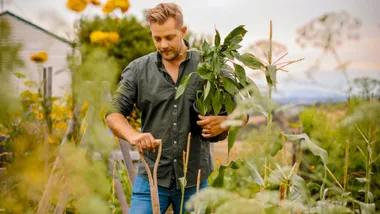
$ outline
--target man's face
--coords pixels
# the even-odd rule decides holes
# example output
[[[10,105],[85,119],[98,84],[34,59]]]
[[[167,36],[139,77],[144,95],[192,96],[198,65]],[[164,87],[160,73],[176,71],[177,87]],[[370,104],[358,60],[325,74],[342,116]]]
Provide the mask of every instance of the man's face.
[[[176,24],[176,20],[173,18],[169,18],[166,22],[161,25],[157,23],[150,23],[150,27],[153,39],[155,46],[159,52],[165,60],[170,61],[174,60],[178,57],[181,50],[182,43],[183,37],[186,32],[186,27],[182,27],[180,30]]]

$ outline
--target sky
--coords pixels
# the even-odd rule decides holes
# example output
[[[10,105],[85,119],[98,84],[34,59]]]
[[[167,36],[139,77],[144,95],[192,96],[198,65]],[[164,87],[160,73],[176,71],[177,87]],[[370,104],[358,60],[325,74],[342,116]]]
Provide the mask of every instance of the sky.
[[[343,88],[346,82],[342,73],[335,70],[338,64],[330,54],[323,58],[319,71],[313,73],[313,80],[309,78],[305,70],[311,66],[322,53],[320,49],[308,47],[302,48],[296,43],[297,29],[313,19],[320,17],[327,12],[346,12],[352,17],[360,20],[361,26],[358,31],[360,40],[344,40],[341,47],[336,50],[342,62],[349,62],[347,73],[350,78],[364,76],[380,79],[380,14],[378,10],[380,6],[380,1],[376,0],[273,0],[260,1],[254,0],[171,0],[181,6],[184,16],[184,22],[192,32],[199,34],[207,34],[214,35],[214,29],[217,28],[223,38],[231,30],[239,25],[244,25],[248,31],[242,43],[243,49],[256,41],[269,38],[269,20],[273,21],[273,40],[286,46],[288,54],[285,59],[290,60],[305,58],[303,61],[288,67],[289,73],[281,72],[278,79],[279,90],[285,91],[289,94],[295,93],[301,89],[330,94],[343,94]],[[90,16],[102,13],[100,8],[93,6],[88,6],[85,11],[80,14],[71,11],[65,7],[66,0],[2,0],[5,1],[3,10],[8,10],[62,36],[65,29],[82,16]],[[147,0],[130,0],[131,6],[126,16],[137,16],[139,20],[143,20],[142,10],[154,7],[158,3],[167,1]],[[264,84],[263,75],[250,71],[249,75],[260,84]],[[59,19],[65,22],[57,25]],[[100,0],[103,4],[107,0]],[[120,12],[116,15],[122,16]]]

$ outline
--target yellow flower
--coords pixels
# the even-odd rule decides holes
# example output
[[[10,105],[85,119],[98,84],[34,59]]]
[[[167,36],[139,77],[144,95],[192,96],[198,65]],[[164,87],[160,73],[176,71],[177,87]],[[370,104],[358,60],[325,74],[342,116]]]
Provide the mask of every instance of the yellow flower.
[[[92,31],[90,35],[90,41],[93,43],[105,44],[110,43],[116,43],[119,39],[120,37],[118,33],[114,32],[108,32],[96,31]]]
[[[223,162],[222,158],[218,157],[215,159],[216,163],[221,164],[222,164],[222,160]]]
[[[26,81],[24,81],[24,85],[29,88],[36,87],[39,85],[34,81],[28,80]]]
[[[103,43],[106,39],[107,35],[104,32],[100,31],[93,31],[92,33],[91,31],[90,37],[90,41],[93,43]]]
[[[85,0],[68,0],[66,4],[66,6],[70,9],[74,11],[79,12],[83,11],[86,7],[88,2]]]
[[[30,60],[34,61],[35,62],[42,62],[42,63],[46,61],[48,58],[48,54],[46,52],[42,51],[41,52],[34,54],[31,56],[30,55]]]
[[[87,0],[92,4],[97,6],[101,5],[101,2],[97,0]]]
[[[37,116],[38,121],[39,120],[42,120],[44,117],[45,116],[41,113],[40,112]]]
[[[116,9],[116,7],[113,0],[108,0],[110,1],[106,1],[108,2],[103,6],[102,11],[107,14],[112,12],[112,11]]]
[[[49,143],[54,143],[54,139],[51,137],[49,137],[48,140]]]
[[[130,6],[129,1],[127,0],[114,0],[115,4],[115,5],[118,9],[119,7],[123,13],[127,12]]]
[[[81,134],[84,134],[85,130],[86,132],[87,124],[83,124],[80,130]]]
[[[315,165],[310,165],[310,167],[313,171],[315,169]]]
[[[112,43],[117,43],[120,37],[118,33],[114,32],[109,32],[107,36],[109,41]]]
[[[130,6],[129,0],[108,0],[106,4],[103,6],[102,11],[107,14],[111,12],[117,8],[120,8],[123,13],[127,12]]]

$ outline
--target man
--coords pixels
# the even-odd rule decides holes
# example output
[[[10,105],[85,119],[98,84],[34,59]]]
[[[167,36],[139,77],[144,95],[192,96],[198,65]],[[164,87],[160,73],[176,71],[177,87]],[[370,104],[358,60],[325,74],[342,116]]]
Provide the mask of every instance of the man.
[[[146,14],[146,20],[150,27],[152,36],[157,52],[152,53],[135,60],[128,65],[123,72],[119,87],[113,98],[114,111],[106,116],[107,124],[116,136],[125,140],[136,147],[141,155],[143,155],[152,171],[157,154],[154,150],[155,144],[155,139],[162,139],[162,154],[157,173],[160,209],[163,214],[171,203],[175,213],[179,213],[181,201],[181,192],[178,178],[183,177],[183,167],[182,154],[186,149],[188,133],[192,131],[191,122],[198,120],[197,124],[202,127],[202,133],[192,132],[185,195],[185,201],[196,192],[196,186],[198,170],[201,170],[200,188],[207,187],[207,178],[213,170],[209,142],[201,140],[200,135],[206,138],[215,137],[227,129],[221,128],[220,124],[227,119],[226,116],[198,116],[199,118],[191,118],[190,112],[197,90],[202,88],[202,80],[194,74],[184,94],[176,100],[175,95],[182,77],[196,71],[200,59],[195,52],[187,52],[189,44],[184,39],[188,28],[183,25],[183,16],[179,6],[173,3],[162,3],[153,8],[148,10]],[[149,184],[147,174],[143,165],[139,161],[138,172],[134,185],[130,213],[152,213]],[[125,118],[132,110],[134,103],[141,110],[142,132],[135,131]]]

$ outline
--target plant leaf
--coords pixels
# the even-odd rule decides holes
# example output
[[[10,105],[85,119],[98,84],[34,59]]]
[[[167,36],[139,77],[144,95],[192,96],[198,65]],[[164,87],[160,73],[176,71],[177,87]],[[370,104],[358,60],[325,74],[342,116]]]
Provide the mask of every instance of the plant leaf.
[[[198,49],[199,48],[197,48],[194,47],[189,49],[185,52],[189,52],[193,51],[197,53],[198,53],[199,56],[203,55],[205,53],[203,51]]]
[[[208,70],[204,64],[203,64],[199,66],[197,72],[197,74],[203,79],[212,80],[216,79],[215,78],[213,74],[212,71]]]
[[[220,111],[222,107],[222,104],[224,100],[223,100],[220,92],[218,88],[215,91],[214,97],[212,97],[212,102],[213,110],[215,115],[219,114]]]
[[[244,85],[242,86],[245,87],[247,85],[246,82],[247,84],[245,69],[241,66],[235,63],[234,62],[234,67],[235,73],[237,76],[239,80],[240,84]]]
[[[218,52],[214,52],[213,59],[213,68],[215,73],[220,73],[222,65],[221,64],[220,58],[219,57],[217,53]]]
[[[216,47],[220,46],[220,42],[221,38],[219,33],[217,29],[215,29],[216,33],[215,38],[215,45]]]
[[[309,203],[311,198],[310,193],[308,190],[307,184],[306,184],[305,180],[301,177],[294,173],[291,178],[291,183],[295,185],[298,193]]]
[[[361,202],[359,202],[360,206],[361,213],[364,214],[372,214],[376,213],[376,207],[374,203],[368,204]]]
[[[211,87],[211,85],[210,81],[207,81],[207,82],[204,95],[204,100],[206,100],[206,99],[209,94]]]
[[[270,83],[271,81],[271,84],[274,88],[276,91],[276,82],[277,84],[276,77],[276,66],[274,65],[268,65],[266,68],[268,72],[269,76],[270,80],[271,79]]]
[[[256,104],[255,103],[252,107],[253,110],[258,112],[262,114],[267,118],[268,117],[268,113],[267,112],[261,105]]]
[[[238,131],[239,131],[239,127],[230,127],[228,137],[228,154],[229,156],[230,152],[234,145],[237,135]]]
[[[248,165],[251,172],[251,175],[254,180],[256,184],[260,185],[262,188],[264,185],[264,180],[261,176],[257,169],[257,166],[254,164],[250,162],[247,162]]]
[[[210,46],[206,40],[204,40],[202,46],[202,50],[206,51],[205,52],[204,54],[207,54],[210,48]]]
[[[307,186],[309,190],[309,192],[313,190],[320,191],[321,186],[319,184],[313,183],[311,183],[311,182],[307,184]]]
[[[363,178],[356,177],[356,181],[357,179],[360,183],[364,183],[368,181],[367,180],[365,177]]]
[[[240,160],[235,161],[231,161],[229,165],[226,166],[222,165],[220,166],[218,171],[219,171],[217,176],[214,180],[212,184],[212,187],[219,187],[219,188],[223,187],[224,183],[224,179],[225,171],[227,168],[236,169],[240,168],[239,167],[238,163],[236,162]]]
[[[24,81],[24,85],[29,88],[37,87],[36,88],[38,87],[38,83],[36,81],[30,80],[26,80],[28,81]]]
[[[179,86],[176,93],[175,99],[177,99],[184,93],[186,89],[192,74],[194,73],[190,73],[190,74],[183,77],[182,78]]]
[[[181,189],[184,189],[186,187],[187,183],[187,181],[185,177],[182,177],[178,178],[178,179],[181,186]]]
[[[205,105],[203,99],[200,98],[203,96],[199,97],[198,94],[202,92],[198,91],[196,98],[196,107],[199,113],[199,114],[204,115],[207,113],[207,108],[206,110]]]
[[[271,156],[274,157],[277,153],[279,151],[283,148],[283,140],[282,138],[283,134],[280,134],[277,138],[273,144],[272,148],[270,150],[270,152],[269,150]]]
[[[244,53],[244,54],[237,57],[244,65],[254,70],[258,70],[263,68],[264,66],[255,56],[249,53]]]
[[[312,153],[317,156],[320,156],[325,166],[327,164],[328,156],[328,155],[327,151],[318,146],[311,141],[307,134],[303,133],[304,134],[294,135],[284,135],[288,140],[293,141],[299,140],[303,139],[305,141],[303,141]]]
[[[222,80],[223,86],[226,90],[228,92],[233,95],[237,95],[236,94],[238,91],[237,86],[236,86],[234,81],[227,77],[223,77],[222,75]]]
[[[240,25],[234,29],[226,36],[224,40],[224,44],[222,45],[227,45],[227,46],[231,44],[235,44],[241,42],[243,37],[246,33],[247,32],[244,27],[244,25]]]
[[[253,95],[260,96],[261,96],[260,90],[259,89],[256,83],[248,77],[246,77],[246,81],[249,86],[250,89],[249,90],[253,92]]]
[[[18,72],[13,72],[13,76],[14,74],[17,78],[22,79],[26,78],[26,75],[22,73]]]
[[[226,110],[228,114],[232,113],[235,108],[235,104],[232,100],[228,93],[224,93],[224,101]]]

